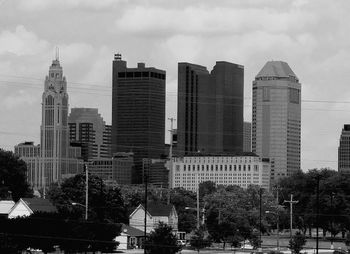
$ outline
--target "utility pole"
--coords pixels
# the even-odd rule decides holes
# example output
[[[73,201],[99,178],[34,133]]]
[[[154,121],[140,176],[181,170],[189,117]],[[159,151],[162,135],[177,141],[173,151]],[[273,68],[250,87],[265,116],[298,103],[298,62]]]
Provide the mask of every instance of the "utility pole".
[[[197,177],[197,194],[196,192],[197,198],[197,229],[201,228],[200,227],[200,218],[199,203],[199,186],[198,173],[196,173]]]
[[[85,171],[85,175],[86,173],[85,177],[86,178],[85,180],[86,184],[85,188],[86,186],[85,193],[85,220],[88,220],[88,167],[87,163],[84,163]]]
[[[260,203],[259,208],[260,208],[259,211],[259,252],[261,252],[261,245],[262,241],[261,239],[262,235],[261,230],[262,232],[262,189],[260,186],[259,193],[259,205]]]
[[[144,223],[144,243],[143,241],[144,254],[146,254],[146,248],[145,243],[146,245],[147,231],[147,204],[148,196],[147,198],[148,186],[148,181],[147,176],[148,176],[144,168],[143,173],[144,171],[144,177],[145,191],[144,200],[145,204]]]
[[[177,119],[172,118],[168,118],[168,121],[169,119],[171,123],[170,136],[170,140],[169,157],[169,179],[168,188],[167,203],[169,206],[170,202],[170,191],[172,182],[172,178],[173,162],[173,158],[172,160],[173,154],[173,135],[174,131],[173,126],[173,122]]]
[[[317,194],[316,192],[317,205],[316,222],[316,231],[317,229],[316,234],[316,254],[320,253],[319,252],[319,186],[320,178],[318,174],[317,179]]]
[[[293,200],[293,194],[291,194],[291,199],[289,200],[284,200],[284,203],[289,203],[290,205],[290,239],[292,239],[292,230],[293,226],[292,225],[293,221],[292,217],[293,213],[293,204],[296,204],[300,201],[296,200]]]

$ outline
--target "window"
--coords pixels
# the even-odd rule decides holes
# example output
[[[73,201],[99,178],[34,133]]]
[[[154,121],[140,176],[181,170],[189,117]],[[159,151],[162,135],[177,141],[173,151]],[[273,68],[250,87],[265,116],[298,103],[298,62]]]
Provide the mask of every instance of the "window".
[[[270,101],[270,87],[263,87],[263,101]]]
[[[288,89],[289,93],[289,99],[290,103],[294,103],[299,104],[299,90],[294,88],[290,88]]]

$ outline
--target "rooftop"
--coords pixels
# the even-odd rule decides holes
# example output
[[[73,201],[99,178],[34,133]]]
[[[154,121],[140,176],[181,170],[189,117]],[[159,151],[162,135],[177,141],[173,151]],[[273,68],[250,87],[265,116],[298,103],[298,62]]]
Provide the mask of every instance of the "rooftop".
[[[48,200],[47,199],[35,198],[22,198],[22,199],[33,212],[57,212],[57,210],[55,206]]]
[[[0,214],[8,214],[12,207],[14,206],[15,202],[11,200],[1,200],[0,203]]]
[[[292,70],[289,65],[285,62],[281,61],[268,61],[256,76],[255,78],[268,77],[273,77],[286,78],[293,77],[297,79],[298,79],[296,75]]]

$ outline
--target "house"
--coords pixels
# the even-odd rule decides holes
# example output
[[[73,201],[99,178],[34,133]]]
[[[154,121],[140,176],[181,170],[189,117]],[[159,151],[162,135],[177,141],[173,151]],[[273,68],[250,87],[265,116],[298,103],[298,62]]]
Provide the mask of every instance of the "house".
[[[36,198],[21,198],[12,208],[9,212],[8,217],[9,219],[18,217],[22,217],[29,216],[35,212],[57,212],[56,208],[50,201],[46,199]]]
[[[144,232],[136,228],[123,224],[122,223],[121,234],[114,239],[115,241],[119,242],[119,244],[117,248],[119,250],[123,250],[137,248],[141,248],[144,236]]]
[[[1,200],[0,203],[0,216],[3,217],[7,217],[10,211],[15,204],[15,202],[11,200]]]
[[[171,226],[175,233],[178,229],[178,216],[175,207],[172,205],[168,205],[157,203],[148,203],[147,206],[147,210],[146,217],[147,223],[146,232],[149,233],[154,230],[157,226],[160,221]],[[141,203],[131,214],[129,217],[129,225],[140,230],[144,232],[144,228],[145,210],[144,206]]]

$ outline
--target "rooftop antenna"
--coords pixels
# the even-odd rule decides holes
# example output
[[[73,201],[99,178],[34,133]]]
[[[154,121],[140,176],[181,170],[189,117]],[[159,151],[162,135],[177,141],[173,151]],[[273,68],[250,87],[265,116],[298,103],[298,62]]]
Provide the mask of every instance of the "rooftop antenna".
[[[56,45],[56,56],[55,58],[58,62],[59,60],[59,49]]]

